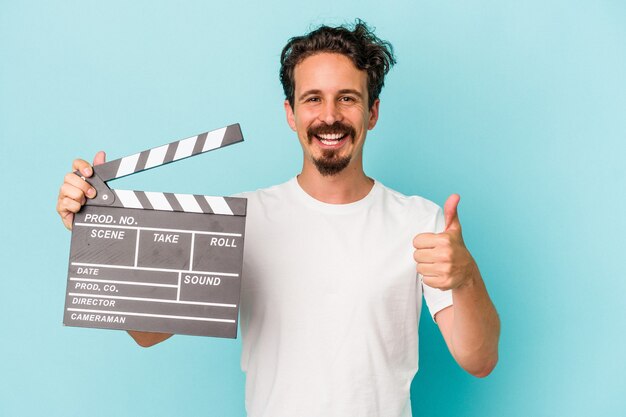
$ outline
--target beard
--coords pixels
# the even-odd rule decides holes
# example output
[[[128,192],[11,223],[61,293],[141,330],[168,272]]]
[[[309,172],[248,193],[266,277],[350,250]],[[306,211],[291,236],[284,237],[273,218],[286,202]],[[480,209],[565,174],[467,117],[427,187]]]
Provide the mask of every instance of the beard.
[[[337,174],[346,168],[349,164],[351,160],[351,155],[343,157],[338,156],[338,151],[330,149],[326,149],[322,151],[322,156],[318,158],[311,158],[319,173],[323,176],[332,176]],[[349,136],[349,140],[353,143],[356,133],[353,127],[342,122],[336,121],[332,125],[322,124],[317,126],[313,126],[307,129],[307,136],[309,144],[311,144],[315,136],[322,134],[340,134],[343,136]]]
[[[337,174],[347,167],[351,160],[351,156],[339,157],[335,154],[337,153],[333,150],[325,150],[321,158],[313,158],[313,162],[319,173],[323,176],[332,176]]]

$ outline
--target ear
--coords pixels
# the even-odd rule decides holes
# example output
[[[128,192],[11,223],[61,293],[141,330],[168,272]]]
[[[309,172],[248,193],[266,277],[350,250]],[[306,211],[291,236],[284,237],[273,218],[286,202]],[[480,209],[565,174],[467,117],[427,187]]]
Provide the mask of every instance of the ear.
[[[288,100],[284,100],[284,105],[286,116],[287,122],[292,130],[296,132],[296,127],[295,116],[294,112]]]
[[[376,99],[369,110],[368,130],[372,130],[375,126],[377,122],[379,115],[379,108],[380,100]]]

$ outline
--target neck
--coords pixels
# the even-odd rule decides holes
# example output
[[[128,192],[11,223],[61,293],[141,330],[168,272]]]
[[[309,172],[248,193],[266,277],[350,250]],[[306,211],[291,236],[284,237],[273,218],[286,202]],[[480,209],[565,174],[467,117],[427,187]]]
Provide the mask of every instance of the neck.
[[[299,184],[304,191],[312,197],[322,202],[332,204],[346,204],[355,202],[364,198],[371,190],[374,184],[374,180],[366,176],[360,163],[351,164],[339,173],[335,175],[327,176],[322,176],[314,165],[305,163],[302,172],[297,178]]]

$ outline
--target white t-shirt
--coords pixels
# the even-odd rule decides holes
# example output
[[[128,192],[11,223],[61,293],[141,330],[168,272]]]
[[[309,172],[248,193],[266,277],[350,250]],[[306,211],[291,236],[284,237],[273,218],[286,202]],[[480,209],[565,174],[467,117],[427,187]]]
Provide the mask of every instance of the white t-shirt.
[[[248,198],[240,320],[243,342],[241,365],[246,375],[246,406],[249,417],[407,417],[411,415],[410,385],[418,366],[418,325],[423,292],[431,315],[452,304],[451,293],[423,286],[416,273],[412,242],[415,235],[422,232],[440,232],[444,225],[441,209],[433,203],[420,197],[407,197],[376,182],[369,194],[357,202],[340,205],[322,203],[305,193],[294,178],[287,183],[241,195]]]

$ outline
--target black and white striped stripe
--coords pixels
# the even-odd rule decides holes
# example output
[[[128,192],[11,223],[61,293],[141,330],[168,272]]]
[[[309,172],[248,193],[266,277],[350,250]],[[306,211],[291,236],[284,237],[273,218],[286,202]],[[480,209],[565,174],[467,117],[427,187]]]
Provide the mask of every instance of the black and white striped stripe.
[[[223,197],[187,194],[156,192],[121,190],[112,190],[115,195],[115,202],[114,206],[129,208],[196,213],[218,214],[225,215],[246,216],[246,198]]]
[[[95,172],[104,182],[182,159],[242,141],[243,138],[239,124],[234,124],[223,128],[207,132],[158,147],[144,151],[99,165],[93,168]]]

